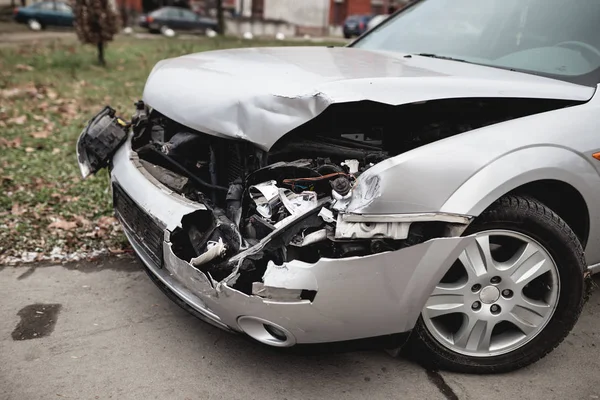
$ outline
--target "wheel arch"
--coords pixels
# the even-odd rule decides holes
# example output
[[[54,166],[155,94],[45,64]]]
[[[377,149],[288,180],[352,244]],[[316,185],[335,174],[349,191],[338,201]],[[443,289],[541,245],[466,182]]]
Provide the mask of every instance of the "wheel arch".
[[[495,160],[473,175],[456,190],[444,204],[441,211],[477,217],[499,199],[508,194],[528,195],[537,199],[558,214],[574,231],[586,249],[586,257],[589,265],[600,262],[600,230],[593,221],[600,221],[599,212],[593,206],[593,199],[600,199],[600,177],[597,171],[584,156],[562,147],[552,146],[537,146],[518,150]]]
[[[547,179],[527,183],[507,193],[516,195],[529,196],[534,198],[545,205],[553,211],[566,222],[576,235],[584,248],[586,247],[588,241],[590,230],[590,216],[588,206],[584,198],[578,190],[568,183],[562,181],[551,179]]]

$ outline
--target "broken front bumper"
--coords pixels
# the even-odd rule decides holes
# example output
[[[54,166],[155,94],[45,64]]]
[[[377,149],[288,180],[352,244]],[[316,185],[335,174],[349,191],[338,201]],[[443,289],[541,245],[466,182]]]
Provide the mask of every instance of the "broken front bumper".
[[[173,253],[169,235],[181,222],[184,215],[206,208],[178,195],[159,183],[140,166],[129,140],[116,152],[112,160],[111,181],[127,197],[124,205],[117,200],[115,205],[126,234],[136,252],[153,275],[173,293],[209,322],[221,328],[245,333],[266,344],[283,347],[301,343],[334,342],[380,336],[405,332],[412,329],[428,297],[464,247],[469,238],[441,238],[396,251],[367,256],[338,259],[321,259],[313,264],[297,261],[288,262],[281,266],[270,265],[264,277],[265,288],[303,289],[317,291],[313,300],[288,300],[247,295],[229,286],[227,280],[216,282]]]

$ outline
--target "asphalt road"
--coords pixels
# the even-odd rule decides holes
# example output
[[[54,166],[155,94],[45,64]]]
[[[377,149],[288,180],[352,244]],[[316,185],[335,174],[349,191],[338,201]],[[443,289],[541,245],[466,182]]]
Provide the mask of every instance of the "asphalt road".
[[[476,376],[429,372],[405,359],[394,359],[380,351],[369,351],[307,355],[284,354],[221,331],[193,318],[168,300],[150,281],[136,261],[111,259],[96,263],[83,263],[64,266],[0,267],[0,400],[57,399],[303,399],[518,399],[600,399],[600,293],[595,293],[574,331],[560,347],[539,363],[518,372],[496,376]]]

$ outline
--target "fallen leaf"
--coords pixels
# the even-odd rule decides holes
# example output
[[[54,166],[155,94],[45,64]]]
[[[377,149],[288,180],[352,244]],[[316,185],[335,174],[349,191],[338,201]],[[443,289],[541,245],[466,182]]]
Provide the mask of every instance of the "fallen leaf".
[[[0,90],[0,97],[7,99],[9,99],[20,96],[24,93],[24,89],[16,87],[14,88]]]
[[[83,216],[75,216],[74,219],[78,224],[84,227],[90,227],[92,224],[92,222],[87,219]]]
[[[117,221],[115,217],[109,216],[103,216],[98,219],[97,224],[100,228],[107,228],[109,227],[117,224]]]
[[[25,150],[27,153],[31,153],[35,151],[35,149],[31,147],[26,147]]]
[[[56,92],[55,91],[51,89],[47,89],[46,91],[46,95],[49,99],[54,100],[58,98],[58,96]]]
[[[46,117],[39,115],[33,115],[33,119],[37,121],[41,121],[47,124],[50,123],[50,120]]]
[[[64,104],[60,105],[57,109],[57,111],[61,116],[62,122],[65,123],[69,122],[74,119],[77,115],[78,114],[77,109],[77,105],[73,103],[66,103],[68,104]]]
[[[52,154],[55,155],[60,153],[62,151],[58,148],[54,148],[52,151]]]
[[[49,137],[51,133],[51,132],[43,130],[44,131],[35,132],[30,135],[33,137],[39,139],[44,139]]]
[[[32,71],[34,68],[32,66],[23,64],[18,64],[14,67],[18,70],[21,71]]]
[[[27,117],[26,115],[22,115],[20,116],[11,118],[6,121],[10,124],[21,125],[22,125],[27,121]]]
[[[19,216],[25,213],[28,210],[24,207],[23,207],[18,203],[14,203],[12,206],[11,210],[11,214],[15,216]]]
[[[75,229],[77,227],[77,223],[74,221],[69,222],[60,218],[59,218],[47,226],[50,229],[59,229],[64,230],[66,231]]]
[[[0,137],[0,147],[14,148],[18,148],[21,147],[22,139],[18,137],[12,140],[10,140]]]

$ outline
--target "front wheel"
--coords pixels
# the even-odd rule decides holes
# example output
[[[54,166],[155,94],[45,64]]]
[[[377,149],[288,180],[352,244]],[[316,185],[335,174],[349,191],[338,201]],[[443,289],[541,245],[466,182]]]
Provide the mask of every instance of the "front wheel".
[[[422,360],[434,367],[469,373],[493,373],[514,370],[535,362],[551,352],[567,336],[579,317],[584,301],[584,286],[585,261],[582,247],[577,237],[565,222],[547,207],[532,198],[508,195],[495,203],[469,227],[465,235],[473,235],[475,240],[468,245],[442,280],[438,283],[423,309],[413,335]]]
[[[30,29],[34,31],[40,31],[43,27],[41,23],[37,20],[32,18],[27,21],[27,24]]]

